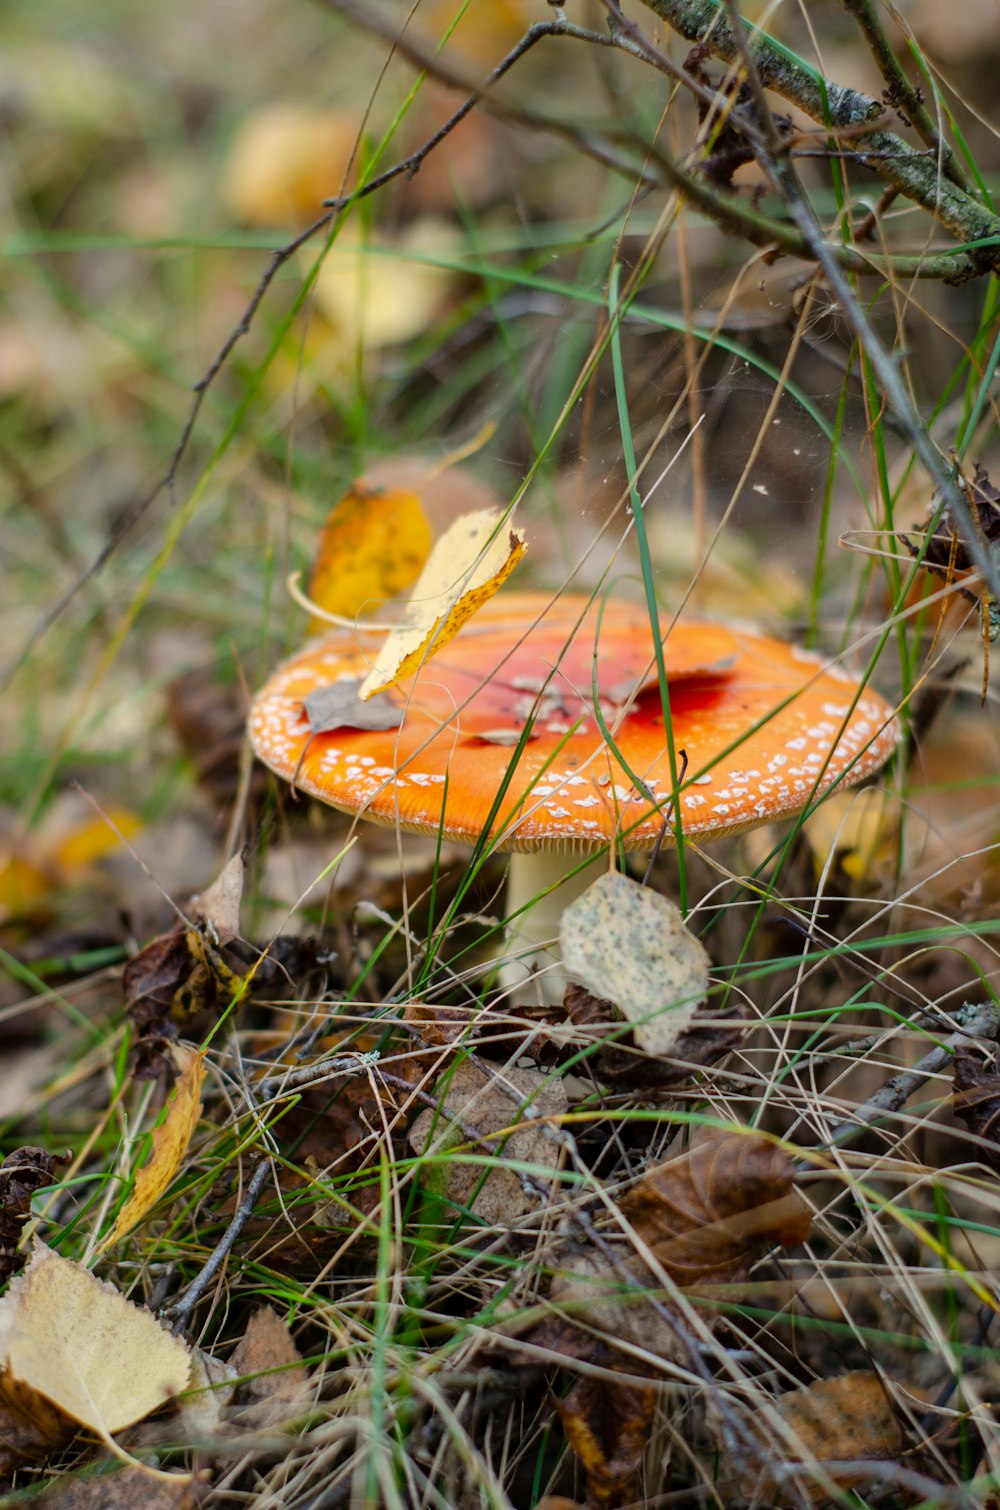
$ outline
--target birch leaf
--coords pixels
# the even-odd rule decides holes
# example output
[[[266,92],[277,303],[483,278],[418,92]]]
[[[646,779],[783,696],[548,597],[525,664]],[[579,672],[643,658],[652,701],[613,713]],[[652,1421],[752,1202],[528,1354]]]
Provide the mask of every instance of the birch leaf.
[[[102,1254],[141,1222],[167,1188],[180,1168],[202,1109],[200,1093],[204,1075],[204,1055],[181,1045],[173,1045],[173,1056],[181,1071],[167,1106],[165,1118],[153,1131],[151,1156],[137,1173],[132,1191],[119,1213],[114,1225],[99,1247],[98,1254]]]
[[[3,1394],[17,1403],[33,1392],[103,1439],[144,1417],[188,1386],[190,1356],[186,1345],[166,1332],[150,1313],[131,1303],[116,1288],[39,1243],[24,1274],[15,1277],[0,1304],[0,1358]]]
[[[484,510],[463,515],[438,539],[415,586],[402,625],[389,634],[358,694],[364,700],[415,672],[427,657],[439,651],[508,578],[527,549],[522,532],[502,525],[502,510]]]

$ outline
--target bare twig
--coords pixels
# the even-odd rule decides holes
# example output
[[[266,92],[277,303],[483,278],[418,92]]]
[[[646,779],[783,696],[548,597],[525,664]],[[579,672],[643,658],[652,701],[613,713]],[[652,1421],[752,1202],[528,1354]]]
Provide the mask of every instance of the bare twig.
[[[911,1068],[892,1077],[846,1119],[835,1126],[825,1147],[841,1147],[853,1141],[874,1123],[900,1110],[912,1094],[930,1078],[948,1066],[957,1050],[976,1038],[996,1041],[1000,1028],[1000,1010],[991,1002],[968,1004],[954,1013],[954,1020],[960,1026]]]
[[[950,145],[946,142],[924,106],[920,90],[909,81],[900,64],[884,30],[874,0],[841,0],[845,7],[855,16],[875,61],[887,84],[886,99],[914,128],[926,144],[933,150],[942,170],[952,182],[967,192],[971,192],[971,183]]]
[[[271,1158],[264,1154],[257,1165],[246,1187],[242,1198],[224,1234],[181,1300],[167,1310],[167,1314],[173,1321],[172,1331],[177,1334],[185,1328],[197,1304],[219,1273],[232,1248],[248,1222],[267,1183],[273,1176]]]
[[[859,337],[887,402],[934,485],[949,509],[970,555],[993,593],[1000,598],[1000,567],[977,530],[966,499],[918,413],[898,367],[880,339],[829,244],[815,212],[787,156],[764,93],[765,84],[735,0],[725,0],[731,23],[730,32],[744,67],[770,142],[759,150],[758,161],[789,209],[792,218],[810,247],[855,334]]]
[[[759,29],[743,27],[752,36],[749,50],[761,85],[781,95],[819,123],[836,128],[872,127],[857,155],[859,163],[871,166],[908,198],[922,206],[962,242],[988,242],[972,255],[981,272],[1000,266],[1000,218],[939,171],[937,160],[913,149],[904,140],[884,128],[885,106],[863,92],[828,81]],[[687,41],[704,45],[713,55],[729,64],[741,60],[746,45],[737,41],[737,27],[721,0],[643,0],[644,4]]]

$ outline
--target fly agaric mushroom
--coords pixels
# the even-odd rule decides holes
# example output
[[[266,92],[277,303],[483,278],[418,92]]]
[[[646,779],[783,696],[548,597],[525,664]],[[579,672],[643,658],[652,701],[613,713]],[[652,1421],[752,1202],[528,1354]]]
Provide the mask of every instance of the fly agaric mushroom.
[[[278,774],[329,805],[379,823],[473,845],[487,829],[492,848],[512,851],[508,884],[508,947],[521,958],[521,969],[505,967],[503,982],[510,987],[544,962],[547,984],[560,994],[565,983],[552,948],[561,912],[595,878],[593,865],[566,879],[583,858],[615,842],[630,850],[652,850],[662,834],[673,787],[658,680],[649,674],[655,647],[645,606],[612,600],[599,609],[583,596],[501,592],[412,678],[361,704],[355,694],[377,650],[378,636],[360,627],[311,642],[274,674],[252,705],[248,727],[256,755]],[[674,748],[687,754],[677,803],[685,838],[710,839],[796,814],[835,785],[853,785],[880,769],[894,749],[897,722],[885,700],[815,654],[744,629],[695,622],[672,627],[664,642]],[[594,716],[594,677],[603,723],[612,736],[610,745]],[[531,725],[520,752],[512,748]]]

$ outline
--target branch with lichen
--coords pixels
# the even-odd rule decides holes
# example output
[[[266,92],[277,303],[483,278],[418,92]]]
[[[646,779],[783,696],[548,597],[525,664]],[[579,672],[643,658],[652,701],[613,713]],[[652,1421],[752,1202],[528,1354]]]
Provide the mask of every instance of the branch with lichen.
[[[829,81],[764,32],[747,24],[754,61],[763,87],[783,97],[815,121],[834,130],[863,131],[855,151],[856,161],[880,174],[905,197],[924,208],[962,243],[988,243],[976,246],[970,255],[978,271],[1000,270],[1000,217],[944,174],[938,153],[919,150],[885,127],[886,105],[860,91]],[[740,62],[740,52],[732,26],[719,0],[642,0],[674,32],[728,64]]]

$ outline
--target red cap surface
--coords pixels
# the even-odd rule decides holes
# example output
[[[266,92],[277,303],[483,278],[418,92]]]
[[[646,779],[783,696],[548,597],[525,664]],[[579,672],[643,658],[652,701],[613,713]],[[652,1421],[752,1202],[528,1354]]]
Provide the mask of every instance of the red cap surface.
[[[313,735],[302,700],[322,686],[364,677],[382,638],[358,629],[313,641],[278,670],[254,701],[248,724],[255,752],[276,773],[336,808],[387,824],[471,843],[481,835],[526,723],[534,723],[490,830],[497,847],[530,851],[554,842],[596,849],[618,834],[629,849],[649,849],[660,834],[672,784],[659,686],[650,670],[654,643],[645,606],[622,602],[590,607],[584,597],[501,592],[413,678],[378,696],[398,705],[400,727],[371,731],[347,727]],[[674,627],[665,642],[674,744],[689,760],[678,801],[684,832],[693,838],[709,838],[796,813],[839,781],[851,785],[874,773],[892,754],[898,727],[886,701],[813,654],[740,628],[688,622]],[[592,687],[595,647],[601,711],[621,760],[604,739],[594,715]]]

